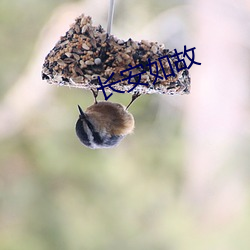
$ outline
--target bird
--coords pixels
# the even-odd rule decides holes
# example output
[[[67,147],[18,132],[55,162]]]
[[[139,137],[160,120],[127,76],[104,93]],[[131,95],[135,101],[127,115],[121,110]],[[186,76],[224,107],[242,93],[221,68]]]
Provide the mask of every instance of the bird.
[[[95,100],[94,104],[87,108],[84,112],[78,104],[79,116],[75,126],[76,134],[83,145],[91,149],[110,148],[117,146],[127,135],[132,133],[135,127],[135,123],[133,115],[129,111],[128,113],[128,108],[140,94],[134,94],[130,103],[126,107],[121,104],[107,101],[102,101],[98,102],[97,99],[98,91],[94,91],[92,90]]]

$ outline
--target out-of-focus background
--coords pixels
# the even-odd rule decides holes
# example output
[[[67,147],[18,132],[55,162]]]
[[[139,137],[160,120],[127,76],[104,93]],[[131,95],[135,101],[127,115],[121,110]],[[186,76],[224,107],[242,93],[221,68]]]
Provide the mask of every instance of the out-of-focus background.
[[[241,0],[180,0],[176,1],[152,0],[117,0],[112,34],[122,39],[149,40],[164,43],[167,48],[182,51],[185,44],[189,48],[196,47],[195,58],[201,65],[193,65],[190,71],[192,82],[192,93],[187,96],[169,96],[151,95],[140,97],[130,109],[136,120],[135,133],[124,140],[117,149],[91,150],[82,146],[75,135],[74,128],[78,115],[76,104],[86,107],[93,103],[92,93],[83,90],[49,85],[41,80],[41,69],[44,58],[81,12],[93,17],[94,24],[106,27],[109,0],[72,1],[68,0],[1,0],[0,5],[0,239],[0,250],[108,250],[112,249],[137,250],[250,250],[250,119],[250,2]],[[121,94],[114,94],[109,101],[127,104],[132,96]]]

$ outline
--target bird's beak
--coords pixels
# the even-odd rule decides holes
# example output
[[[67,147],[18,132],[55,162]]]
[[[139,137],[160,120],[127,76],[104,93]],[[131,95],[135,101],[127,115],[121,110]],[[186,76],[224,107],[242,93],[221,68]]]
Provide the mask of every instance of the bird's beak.
[[[86,118],[85,114],[79,105],[78,104],[78,109],[80,114],[80,118]]]

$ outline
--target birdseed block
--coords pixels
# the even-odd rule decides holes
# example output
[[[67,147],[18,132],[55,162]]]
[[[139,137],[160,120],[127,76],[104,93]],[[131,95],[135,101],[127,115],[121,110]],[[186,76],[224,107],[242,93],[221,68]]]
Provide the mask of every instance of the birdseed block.
[[[82,15],[76,19],[75,22],[70,28],[64,36],[62,36],[55,46],[46,57],[42,70],[42,79],[51,84],[96,90],[102,86],[108,91],[112,92],[116,91],[121,93],[140,94],[151,94],[155,93],[164,94],[188,94],[190,90],[190,79],[188,69],[183,67],[182,56],[179,56],[179,61],[174,55],[174,51],[171,51],[156,42],[151,42],[144,40],[137,42],[131,39],[124,41],[108,34],[101,25],[93,27],[91,17]],[[177,64],[180,70],[175,69]]]

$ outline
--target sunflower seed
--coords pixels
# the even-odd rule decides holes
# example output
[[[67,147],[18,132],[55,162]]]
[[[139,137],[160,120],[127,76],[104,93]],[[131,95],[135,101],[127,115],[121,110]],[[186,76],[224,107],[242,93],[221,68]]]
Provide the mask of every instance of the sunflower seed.
[[[91,48],[86,44],[84,43],[83,42],[82,47],[83,49],[88,50]]]

